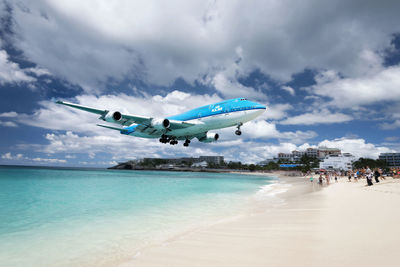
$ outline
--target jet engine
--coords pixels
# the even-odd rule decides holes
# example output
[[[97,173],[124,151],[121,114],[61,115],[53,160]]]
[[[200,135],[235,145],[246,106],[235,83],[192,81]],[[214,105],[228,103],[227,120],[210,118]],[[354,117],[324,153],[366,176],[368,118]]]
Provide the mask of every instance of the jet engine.
[[[118,111],[112,111],[108,112],[104,118],[105,121],[110,122],[116,122],[121,120],[122,118],[122,114]]]
[[[219,138],[219,134],[217,133],[207,133],[205,136],[199,139],[200,142],[209,143],[217,141]]]
[[[155,118],[151,120],[151,126],[155,128],[156,129],[160,130],[167,129],[170,127],[170,121],[167,119],[159,118]]]

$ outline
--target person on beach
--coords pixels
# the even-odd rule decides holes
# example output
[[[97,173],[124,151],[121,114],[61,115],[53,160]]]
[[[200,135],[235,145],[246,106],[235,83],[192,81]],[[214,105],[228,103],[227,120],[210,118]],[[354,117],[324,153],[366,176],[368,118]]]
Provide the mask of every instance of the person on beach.
[[[386,178],[383,174],[383,170],[379,168],[378,169],[378,170],[380,174],[380,179],[382,180],[386,180]]]
[[[335,174],[335,179],[334,177],[336,184],[338,181],[338,179],[336,171]]]
[[[351,182],[351,178],[352,174],[350,170],[348,173],[348,181]]]
[[[358,171],[354,172],[354,181],[357,182],[358,182]]]
[[[311,183],[313,183],[313,178],[314,180],[313,175],[310,175],[310,179],[309,177]]]
[[[323,183],[323,179],[322,174],[320,174],[319,179],[319,184],[322,185]]]
[[[374,174],[376,184],[377,183],[379,183],[379,179],[378,178],[380,177],[380,173],[379,173],[378,169],[375,169]]]
[[[367,183],[368,186],[372,186],[373,185],[372,180],[372,174],[370,171],[370,173],[366,175]]]

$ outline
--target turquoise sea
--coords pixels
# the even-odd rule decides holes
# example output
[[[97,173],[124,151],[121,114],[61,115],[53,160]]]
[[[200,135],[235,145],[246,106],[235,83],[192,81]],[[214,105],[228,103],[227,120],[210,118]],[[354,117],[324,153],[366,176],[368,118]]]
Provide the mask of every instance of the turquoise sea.
[[[18,167],[0,167],[0,266],[88,266],[115,265],[139,252],[141,248],[154,244],[158,244],[177,235],[211,224],[228,217],[238,214],[248,208],[249,200],[261,187],[276,182],[275,178],[245,175],[208,173],[104,170],[90,170]]]

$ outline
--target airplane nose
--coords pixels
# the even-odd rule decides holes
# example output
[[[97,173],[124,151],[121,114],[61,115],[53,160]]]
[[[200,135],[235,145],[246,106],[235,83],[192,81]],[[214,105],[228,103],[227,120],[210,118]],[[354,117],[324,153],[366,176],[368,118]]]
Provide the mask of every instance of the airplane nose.
[[[266,109],[266,106],[261,104],[257,103],[256,107],[262,109]]]

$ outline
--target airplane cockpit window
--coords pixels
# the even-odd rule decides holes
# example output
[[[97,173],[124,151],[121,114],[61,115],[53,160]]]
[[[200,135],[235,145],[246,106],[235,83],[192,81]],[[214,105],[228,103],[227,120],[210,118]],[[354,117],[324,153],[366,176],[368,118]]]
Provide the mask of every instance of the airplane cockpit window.
[[[246,98],[241,98],[240,101],[248,100]]]

